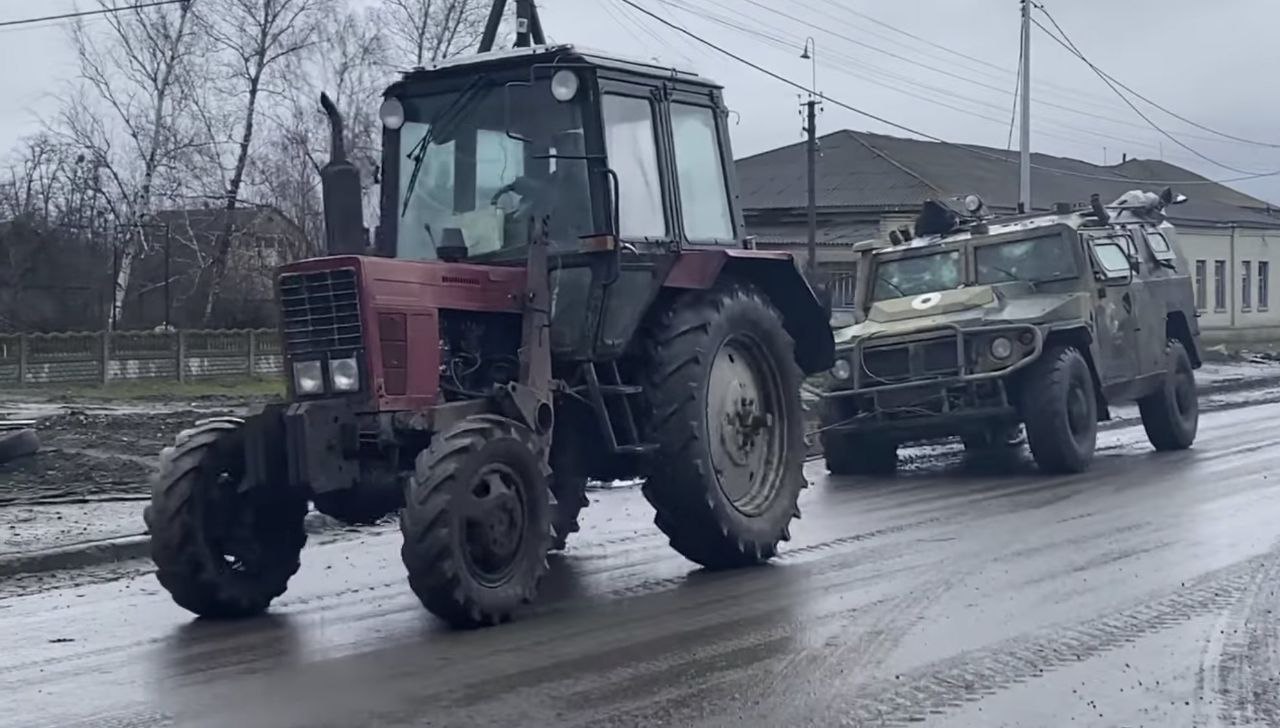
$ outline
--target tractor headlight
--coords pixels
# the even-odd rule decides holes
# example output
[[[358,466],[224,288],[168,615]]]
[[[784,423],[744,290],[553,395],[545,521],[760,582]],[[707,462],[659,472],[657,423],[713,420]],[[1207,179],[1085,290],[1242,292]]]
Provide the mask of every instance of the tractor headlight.
[[[293,362],[293,371],[295,390],[299,395],[312,395],[322,393],[324,389],[323,371],[321,361],[311,361]]]
[[[393,131],[401,128],[405,122],[405,110],[401,101],[393,97],[385,100],[381,106],[379,113],[380,119],[386,128]]]
[[[551,81],[551,89],[553,97],[558,101],[563,102],[567,102],[573,99],[579,90],[580,82],[578,75],[571,70],[563,69],[554,74]]]
[[[841,381],[848,380],[852,373],[850,362],[846,359],[841,358],[836,360],[831,369],[831,373],[834,378]]]
[[[360,386],[359,367],[357,358],[353,356],[345,358],[330,360],[329,365],[330,381],[334,392],[354,392],[359,390]]]
[[[989,348],[991,356],[995,359],[1000,360],[1008,359],[1013,354],[1013,346],[1011,341],[1007,337],[1001,336],[997,336],[992,340]]]

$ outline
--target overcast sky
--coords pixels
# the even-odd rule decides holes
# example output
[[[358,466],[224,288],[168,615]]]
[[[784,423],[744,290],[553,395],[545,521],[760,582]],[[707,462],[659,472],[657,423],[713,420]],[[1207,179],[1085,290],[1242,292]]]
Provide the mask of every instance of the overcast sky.
[[[1213,130],[1274,145],[1270,147],[1233,142],[1188,125],[1140,103],[1140,108],[1176,139],[1233,171],[1202,159],[1148,126],[1082,63],[1036,29],[1032,37],[1033,148],[1039,152],[1115,164],[1127,153],[1130,157],[1163,158],[1217,180],[1251,173],[1280,171],[1280,96],[1275,89],[1280,61],[1280,0],[1044,0],[1045,5],[1080,49],[1097,66],[1151,100]],[[1008,139],[1019,44],[1018,0],[633,0],[694,33],[805,85],[813,69],[800,55],[806,36],[816,39],[817,85],[829,97],[934,136],[1004,148]],[[739,156],[799,141],[802,128],[796,91],[701,45],[616,0],[539,0],[549,37],[687,67],[724,83],[727,102],[735,112],[734,147]],[[50,94],[76,74],[65,24],[0,30],[0,150],[39,128],[39,115],[54,108]],[[818,124],[822,133],[844,128],[909,135],[829,103]],[[0,20],[69,11],[75,0],[0,0]],[[1244,191],[1280,204],[1280,175],[1232,183]]]

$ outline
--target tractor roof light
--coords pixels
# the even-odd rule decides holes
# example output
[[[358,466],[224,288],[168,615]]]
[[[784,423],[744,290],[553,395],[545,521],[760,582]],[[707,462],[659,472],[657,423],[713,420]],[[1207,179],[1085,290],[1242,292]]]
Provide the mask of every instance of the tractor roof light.
[[[966,211],[971,215],[975,215],[981,212],[984,206],[982,199],[977,194],[969,194],[963,198],[963,204]]]
[[[381,106],[379,112],[380,119],[386,128],[393,131],[398,130],[402,127],[405,122],[405,111],[402,103],[396,98],[392,97],[386,99]]]
[[[551,89],[553,97],[558,101],[563,102],[571,101],[578,93],[580,86],[580,79],[574,71],[567,69],[561,69],[554,74],[551,80]]]

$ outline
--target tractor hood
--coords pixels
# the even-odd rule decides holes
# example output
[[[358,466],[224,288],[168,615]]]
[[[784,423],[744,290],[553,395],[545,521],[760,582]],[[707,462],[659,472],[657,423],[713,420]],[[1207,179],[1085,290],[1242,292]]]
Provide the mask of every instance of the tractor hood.
[[[881,337],[912,334],[943,326],[975,327],[1007,324],[1052,324],[1057,322],[1087,320],[1091,301],[1085,293],[1033,293],[1026,284],[1002,284],[998,286],[977,286],[880,301],[873,304],[865,321],[836,330],[834,334],[837,346],[848,345],[862,337],[870,335]]]

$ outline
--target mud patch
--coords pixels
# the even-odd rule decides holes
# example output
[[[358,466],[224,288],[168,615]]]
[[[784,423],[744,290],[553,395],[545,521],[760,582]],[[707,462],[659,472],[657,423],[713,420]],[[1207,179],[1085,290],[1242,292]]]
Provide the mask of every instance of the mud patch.
[[[59,413],[40,418],[36,426],[44,446],[38,454],[0,465],[0,505],[144,493],[161,449],[172,443],[174,436],[198,420],[218,413],[189,410],[90,412],[65,408]]]

